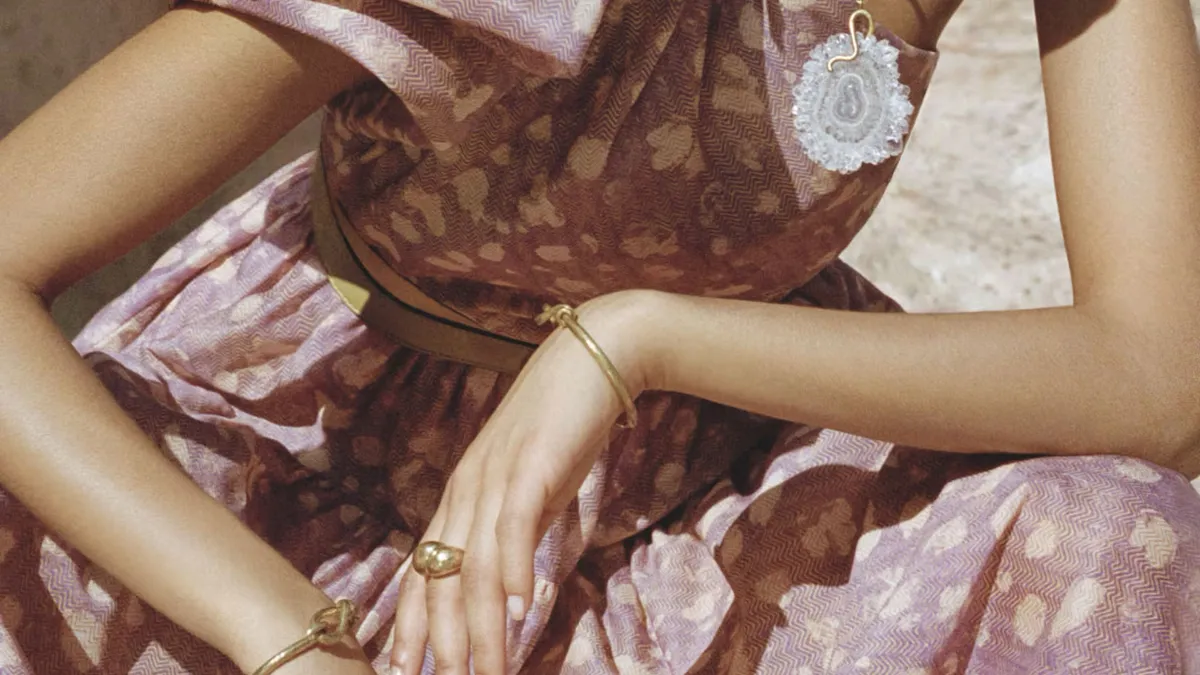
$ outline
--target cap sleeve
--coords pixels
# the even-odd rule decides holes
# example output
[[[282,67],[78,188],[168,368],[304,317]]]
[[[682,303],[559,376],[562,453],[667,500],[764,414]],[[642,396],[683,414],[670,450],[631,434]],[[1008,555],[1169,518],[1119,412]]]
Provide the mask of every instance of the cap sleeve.
[[[401,99],[421,127],[449,141],[453,127],[466,125],[468,119],[504,94],[523,76],[560,77],[579,72],[602,15],[605,0],[514,0],[507,2],[489,0],[199,0],[204,3],[273,23],[327,43],[360,63]]]

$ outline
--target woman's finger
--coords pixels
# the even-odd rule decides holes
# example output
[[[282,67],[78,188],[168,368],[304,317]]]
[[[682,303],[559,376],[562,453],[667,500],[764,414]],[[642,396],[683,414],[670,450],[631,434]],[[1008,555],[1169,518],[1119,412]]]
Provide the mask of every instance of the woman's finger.
[[[461,571],[442,578],[427,578],[425,585],[426,591],[426,608],[429,631],[428,641],[432,648],[438,675],[467,675],[470,649],[466,618],[466,607],[463,594]],[[446,524],[436,541],[441,545],[455,548],[467,555],[465,548],[471,525],[474,505],[473,495],[462,495],[452,496],[447,505]]]
[[[500,473],[477,503],[472,529],[462,573],[462,582],[466,603],[466,615],[475,675],[504,675],[506,671],[506,639],[505,596],[500,574],[495,528],[497,514],[502,504],[504,485],[503,475]]]
[[[414,547],[408,571],[400,583],[394,627],[393,647],[390,660],[392,666],[398,669],[401,675],[418,675],[424,662],[428,637],[428,621],[426,605],[426,580],[416,568],[415,558],[422,545],[429,541],[436,541],[443,531],[451,493],[449,486],[443,493],[438,507],[421,541]]]
[[[425,601],[426,596],[425,581],[423,577],[410,567],[400,582],[394,628],[393,647],[390,661],[393,668],[398,670],[399,675],[418,675],[424,660],[428,634],[428,628]]]
[[[532,601],[534,581],[533,559],[540,533],[540,527],[545,509],[545,491],[541,486],[522,479],[520,475],[515,475],[508,483],[505,495],[494,529],[499,551],[500,578],[505,595],[508,614],[516,621],[522,621]]]

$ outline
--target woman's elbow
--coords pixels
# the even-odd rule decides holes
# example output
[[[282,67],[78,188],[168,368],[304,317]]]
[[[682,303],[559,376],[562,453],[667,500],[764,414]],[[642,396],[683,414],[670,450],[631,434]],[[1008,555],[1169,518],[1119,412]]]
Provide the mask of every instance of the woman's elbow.
[[[1163,458],[1159,463],[1193,478],[1200,474],[1200,388],[1194,384],[1180,394],[1182,401],[1164,407],[1171,417],[1171,421],[1162,425],[1161,437],[1159,441]]]
[[[60,278],[66,278],[65,274],[55,273],[34,256],[21,255],[20,251],[21,247],[12,241],[0,236],[0,283],[6,292],[19,292],[36,296],[48,308],[59,294],[66,289],[68,284],[61,283]]]
[[[1075,307],[1076,315],[1089,333],[1092,348],[1088,357],[1092,362],[1105,364],[1098,372],[1104,382],[1093,397],[1081,397],[1081,401],[1091,400],[1089,419],[1091,430],[1099,434],[1090,440],[1099,444],[1091,452],[1132,456],[1183,472],[1200,473],[1200,318],[1178,309],[1189,304],[1179,302],[1147,306],[1143,300],[1125,298],[1119,302],[1092,301]]]
[[[1139,447],[1128,453],[1181,472],[1192,477],[1200,473],[1200,349],[1196,355],[1178,359],[1168,359],[1169,363],[1159,367],[1143,371],[1138,378],[1144,386],[1129,386],[1130,395],[1140,397],[1140,401],[1131,401],[1126,420],[1130,427],[1131,436]]]

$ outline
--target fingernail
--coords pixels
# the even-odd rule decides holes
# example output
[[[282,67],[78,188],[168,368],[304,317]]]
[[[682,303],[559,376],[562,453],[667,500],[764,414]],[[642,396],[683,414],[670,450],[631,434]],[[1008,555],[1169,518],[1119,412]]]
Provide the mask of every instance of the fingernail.
[[[399,666],[393,665],[388,668],[386,675],[404,675],[403,671]]]
[[[524,599],[519,596],[509,596],[507,599],[507,609],[511,618],[516,621],[523,621],[525,614],[525,606]]]

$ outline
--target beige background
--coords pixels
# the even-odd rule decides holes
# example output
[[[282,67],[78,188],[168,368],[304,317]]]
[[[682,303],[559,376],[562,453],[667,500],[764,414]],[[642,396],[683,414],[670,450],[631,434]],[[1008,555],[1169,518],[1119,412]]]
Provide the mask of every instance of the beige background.
[[[871,223],[846,254],[848,259],[913,311],[977,310],[1043,306],[1070,302],[1070,286],[1056,215],[1032,14],[1032,0],[968,0],[942,40],[942,59],[929,97],[895,181]],[[0,136],[8,131],[78,73],[164,10],[167,0],[0,0]],[[266,175],[273,168],[311,147],[314,129],[312,120],[161,236],[76,287],[57,302],[54,313],[66,331],[74,333],[98,307],[129,284],[176,238],[199,223],[212,210]],[[1192,0],[1199,17],[1200,0]]]

